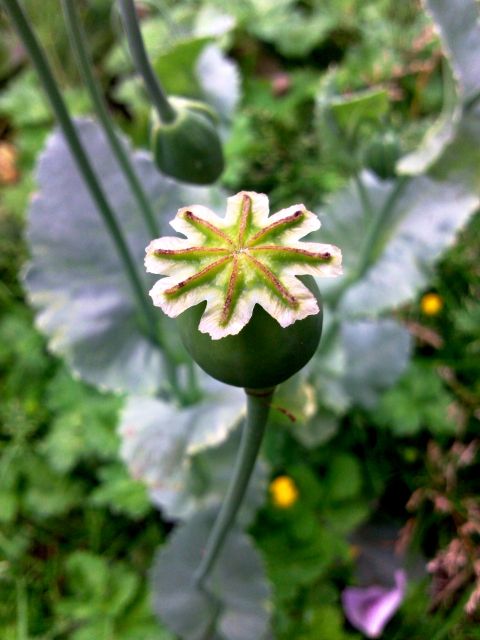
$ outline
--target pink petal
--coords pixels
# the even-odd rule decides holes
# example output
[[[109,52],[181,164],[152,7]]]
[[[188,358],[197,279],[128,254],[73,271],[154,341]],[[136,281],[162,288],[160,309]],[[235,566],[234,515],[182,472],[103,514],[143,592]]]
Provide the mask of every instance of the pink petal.
[[[367,587],[347,587],[342,594],[342,605],[346,616],[350,623],[369,638],[379,638],[384,628],[400,606],[405,596],[406,582],[406,572],[401,569],[395,572],[395,586],[390,589],[384,586],[374,585]]]

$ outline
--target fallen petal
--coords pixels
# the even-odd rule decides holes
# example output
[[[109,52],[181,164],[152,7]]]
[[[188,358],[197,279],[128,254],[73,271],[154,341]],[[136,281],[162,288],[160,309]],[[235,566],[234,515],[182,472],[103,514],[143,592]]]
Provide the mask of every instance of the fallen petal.
[[[369,638],[377,638],[381,636],[384,628],[400,606],[405,596],[406,582],[406,572],[402,569],[395,571],[395,585],[391,588],[378,585],[374,585],[367,587],[347,587],[342,594],[342,605],[346,616],[349,622]]]

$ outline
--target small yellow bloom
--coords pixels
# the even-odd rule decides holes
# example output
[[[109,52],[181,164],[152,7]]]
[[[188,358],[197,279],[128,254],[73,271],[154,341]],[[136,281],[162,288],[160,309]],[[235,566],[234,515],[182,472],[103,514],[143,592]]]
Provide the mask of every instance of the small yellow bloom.
[[[443,306],[443,300],[438,294],[434,293],[427,293],[422,297],[421,302],[421,308],[422,312],[426,315],[433,316],[438,314],[442,310]]]
[[[298,500],[299,492],[297,487],[292,478],[285,476],[280,476],[271,482],[269,489],[271,494],[273,503],[280,508],[289,508]]]

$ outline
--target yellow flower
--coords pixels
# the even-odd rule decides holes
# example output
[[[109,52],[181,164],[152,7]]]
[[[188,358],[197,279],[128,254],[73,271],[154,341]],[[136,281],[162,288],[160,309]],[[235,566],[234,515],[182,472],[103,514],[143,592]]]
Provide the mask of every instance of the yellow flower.
[[[422,298],[420,303],[422,312],[426,315],[433,316],[439,314],[443,307],[443,300],[438,294],[434,293],[426,293]]]
[[[292,478],[285,476],[280,476],[271,482],[269,489],[271,494],[273,503],[278,507],[286,509],[292,506],[298,500],[299,492],[297,487]]]

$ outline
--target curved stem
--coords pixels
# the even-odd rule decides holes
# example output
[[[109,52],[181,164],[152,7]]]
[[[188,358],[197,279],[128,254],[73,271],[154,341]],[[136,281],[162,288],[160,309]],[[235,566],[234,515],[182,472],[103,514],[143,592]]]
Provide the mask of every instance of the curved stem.
[[[378,245],[390,216],[391,211],[397,199],[409,180],[409,176],[400,176],[392,189],[377,218],[371,226],[365,242],[361,252],[359,263],[355,273],[355,280],[361,279],[367,270],[376,258],[379,249]]]
[[[159,82],[148,59],[139,25],[133,0],[120,0],[119,2],[124,26],[133,60],[137,70],[142,77],[151,99],[156,108],[161,122],[169,123],[175,119],[176,113],[169,101],[165,92]]]
[[[335,312],[346,290],[360,280],[365,274],[368,269],[376,260],[381,249],[380,242],[384,233],[389,220],[391,211],[397,199],[409,182],[409,176],[400,176],[393,187],[386,201],[376,217],[375,213],[372,209],[364,210],[371,223],[367,236],[360,251],[360,255],[357,267],[348,276],[344,277],[339,286],[332,290],[330,294],[325,297],[329,304],[330,308]],[[360,176],[357,176],[356,182],[359,189],[362,184]],[[367,202],[361,195],[362,207],[366,206]],[[369,195],[363,184],[365,192],[365,197]],[[322,345],[325,341],[326,340],[322,340]]]
[[[247,416],[243,429],[239,452],[236,461],[233,475],[221,508],[208,538],[202,560],[194,575],[194,585],[200,589],[213,567],[216,560],[223,547],[225,540],[243,500],[257,457],[264,434],[270,407],[270,403],[274,389],[266,390],[262,392],[246,389],[247,401]]]
[[[87,47],[85,33],[80,23],[75,0],[62,0],[62,5],[70,41],[74,49],[81,74],[90,96],[99,120],[102,125],[110,146],[139,206],[150,234],[157,238],[160,234],[153,211],[139,179],[114,129],[107,107],[106,103],[92,70],[92,66]]]
[[[143,284],[120,226],[103,190],[76,130],[51,70],[45,55],[20,5],[18,0],[4,0],[4,4],[19,35],[35,67],[78,169],[105,224],[123,264],[129,281],[146,326],[146,330],[151,340],[155,343],[163,346],[158,330],[158,325],[154,310],[150,303],[144,290]],[[180,393],[175,365],[165,357],[166,372],[172,388],[176,393]]]
[[[361,202],[364,213],[367,215],[369,220],[373,219],[372,218],[372,207],[369,195],[364,183],[361,175],[359,171],[355,171],[353,178],[357,188]]]

